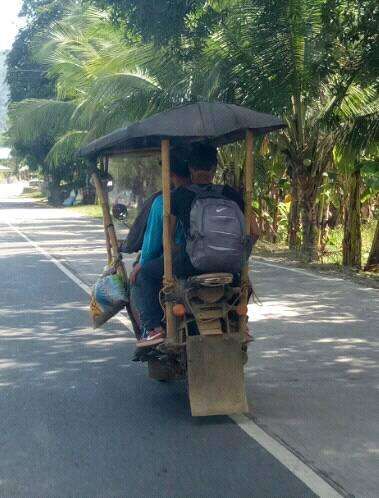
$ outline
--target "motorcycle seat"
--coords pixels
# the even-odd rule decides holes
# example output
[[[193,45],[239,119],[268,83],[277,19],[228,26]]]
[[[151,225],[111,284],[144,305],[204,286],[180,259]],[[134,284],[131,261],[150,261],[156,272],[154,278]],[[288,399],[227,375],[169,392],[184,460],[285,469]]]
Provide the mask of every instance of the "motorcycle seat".
[[[197,275],[188,278],[188,284],[192,285],[211,286],[216,286],[230,284],[233,282],[233,274],[229,273],[207,273],[203,274]]]

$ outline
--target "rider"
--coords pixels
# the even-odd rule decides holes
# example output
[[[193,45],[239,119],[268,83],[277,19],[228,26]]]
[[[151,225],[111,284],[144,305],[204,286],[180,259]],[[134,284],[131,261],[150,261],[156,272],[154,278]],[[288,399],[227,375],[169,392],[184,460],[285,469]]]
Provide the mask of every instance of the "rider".
[[[161,324],[163,315],[159,300],[159,296],[164,271],[163,256],[146,262],[139,270],[136,284],[136,293],[139,297],[142,324],[147,332],[144,338],[139,342],[139,346],[144,347],[158,344],[164,340],[165,334]],[[217,165],[217,149],[210,144],[196,144],[192,146],[189,161],[189,166],[192,183],[205,189],[212,184]],[[184,232],[188,233],[190,225],[190,215],[192,204],[196,194],[185,186],[181,186],[172,192],[171,199],[171,209],[172,215],[171,226],[175,227],[179,223],[183,226]],[[184,244],[174,248],[173,261],[173,269],[176,276],[184,278],[197,273],[186,252]],[[225,185],[222,192],[223,196],[236,202],[243,212],[244,204],[242,196],[230,186]],[[252,223],[251,233],[256,240],[259,233],[258,227],[254,219]]]

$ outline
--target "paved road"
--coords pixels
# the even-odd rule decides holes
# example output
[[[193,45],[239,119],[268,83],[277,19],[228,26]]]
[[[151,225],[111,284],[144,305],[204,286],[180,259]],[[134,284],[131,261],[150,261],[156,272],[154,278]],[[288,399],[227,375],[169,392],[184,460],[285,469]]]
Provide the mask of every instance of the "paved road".
[[[198,420],[190,418],[183,384],[167,386],[148,381],[144,367],[129,362],[133,346],[122,325],[114,320],[101,332],[89,329],[86,294],[51,262],[4,221],[9,221],[24,234],[61,261],[85,282],[92,284],[104,262],[101,226],[97,223],[73,216],[69,210],[40,209],[13,199],[1,202],[0,276],[3,289],[0,296],[0,496],[226,496],[289,497],[312,496],[312,492],[281,463],[226,417]],[[268,432],[293,450],[304,461],[355,496],[377,496],[376,460],[379,440],[376,419],[378,405],[377,352],[378,294],[348,282],[320,279],[306,273],[290,271],[260,260],[254,264],[255,287],[265,305],[251,309],[254,318],[256,339],[251,352],[247,372],[247,385],[252,417]]]

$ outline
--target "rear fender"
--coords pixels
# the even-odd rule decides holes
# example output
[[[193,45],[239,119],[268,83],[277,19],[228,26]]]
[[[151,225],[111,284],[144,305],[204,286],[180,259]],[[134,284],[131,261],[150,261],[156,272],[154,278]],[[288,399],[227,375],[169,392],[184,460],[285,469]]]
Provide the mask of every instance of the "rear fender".
[[[190,402],[192,415],[197,416],[224,415],[245,413],[248,409],[244,379],[244,371],[243,367],[245,358],[242,346],[241,336],[237,334],[228,335],[224,334],[215,336],[193,336],[187,338],[187,365]]]

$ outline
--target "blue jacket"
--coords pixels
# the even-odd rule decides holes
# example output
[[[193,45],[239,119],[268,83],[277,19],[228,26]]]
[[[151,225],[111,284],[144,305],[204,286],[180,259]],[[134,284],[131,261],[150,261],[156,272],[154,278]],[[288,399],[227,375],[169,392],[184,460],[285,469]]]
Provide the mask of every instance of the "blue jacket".
[[[154,201],[151,207],[144,236],[141,253],[140,264],[142,265],[151,260],[162,256],[163,252],[163,196],[159,195]],[[185,245],[185,238],[182,226],[178,224],[176,228],[175,241],[177,245]]]

